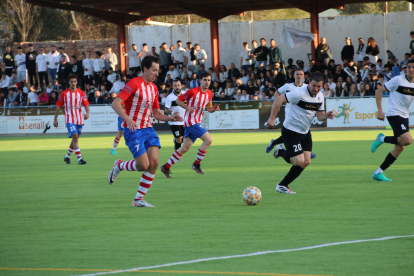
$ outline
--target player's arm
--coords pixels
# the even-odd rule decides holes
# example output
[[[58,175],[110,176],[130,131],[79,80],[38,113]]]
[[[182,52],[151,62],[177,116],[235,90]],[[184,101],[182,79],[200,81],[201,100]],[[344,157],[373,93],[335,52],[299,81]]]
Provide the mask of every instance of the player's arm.
[[[54,119],[54,124],[53,124],[57,129],[58,125],[58,121],[57,119],[60,112],[61,107],[59,106],[57,106],[56,109]]]
[[[181,101],[177,98],[176,101],[177,105],[183,108],[189,112],[189,113],[193,113],[194,111],[194,109],[193,108],[188,106],[183,102]]]
[[[180,122],[183,121],[183,118],[178,115],[180,114],[175,114],[171,116],[164,115],[160,110],[161,109],[153,109],[152,111],[155,119],[161,121],[171,121],[175,122],[180,121]]]
[[[209,102],[206,107],[207,111],[210,113],[215,113],[213,112],[218,111],[220,110],[219,105],[220,104],[214,104],[214,105],[213,107],[212,102]]]
[[[378,111],[377,115],[377,119],[380,120],[384,121],[384,116],[382,108],[382,93],[386,91],[386,87],[385,86],[381,86],[377,91],[376,89],[375,96]]]
[[[89,105],[85,105],[87,106],[84,106],[86,113],[84,117],[85,121],[86,120],[90,117],[90,110]]]
[[[165,108],[164,113],[165,114],[172,114],[173,113],[171,109],[167,108]]]
[[[276,97],[272,106],[271,114],[269,118],[267,124],[266,122],[266,127],[271,128],[274,126],[274,122],[278,113],[279,112],[282,105],[283,104],[287,102],[286,96],[285,94],[277,97]]]
[[[325,113],[325,111],[317,111],[316,114],[317,119],[320,121],[324,121],[328,119],[333,119],[334,117],[334,112],[332,111],[328,111],[330,112]]]
[[[116,97],[114,101],[112,102],[111,106],[118,115],[126,122],[128,129],[130,129],[132,132],[136,130],[137,129],[136,125],[132,119],[127,115],[123,109],[122,105],[124,101],[120,97]]]

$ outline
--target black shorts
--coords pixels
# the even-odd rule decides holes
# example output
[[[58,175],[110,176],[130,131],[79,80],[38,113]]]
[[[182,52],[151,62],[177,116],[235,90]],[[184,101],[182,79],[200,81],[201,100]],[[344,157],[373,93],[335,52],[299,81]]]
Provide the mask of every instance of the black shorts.
[[[184,136],[184,125],[170,125],[171,129],[172,132],[175,138],[178,138]]]
[[[409,120],[408,118],[404,118],[400,116],[388,116],[387,119],[390,124],[391,128],[392,127],[394,134],[395,137],[398,137],[407,132],[409,132]]]
[[[305,151],[307,151],[311,152],[312,150],[312,138],[310,130],[309,130],[307,134],[302,134],[292,131],[288,129],[283,126],[282,129],[282,135],[285,147],[287,152],[288,152],[289,156],[293,157],[301,154]]]

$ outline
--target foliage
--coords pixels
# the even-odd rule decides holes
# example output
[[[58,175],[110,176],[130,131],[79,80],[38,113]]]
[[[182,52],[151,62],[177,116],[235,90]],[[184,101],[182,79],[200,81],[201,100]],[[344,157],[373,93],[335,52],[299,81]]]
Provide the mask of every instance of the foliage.
[[[369,14],[384,13],[385,11],[385,2],[377,3],[379,2],[375,3],[353,4],[345,5],[345,9],[339,11],[341,15],[346,15],[365,14]],[[408,7],[408,5],[407,1],[398,1],[394,2],[388,2],[388,12],[394,12],[407,11]]]

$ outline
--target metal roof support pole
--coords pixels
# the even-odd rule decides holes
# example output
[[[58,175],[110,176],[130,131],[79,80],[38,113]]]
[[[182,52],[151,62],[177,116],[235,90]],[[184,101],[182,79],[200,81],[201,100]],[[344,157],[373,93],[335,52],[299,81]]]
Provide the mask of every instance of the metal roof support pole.
[[[217,17],[214,17],[210,18],[210,25],[211,45],[211,55],[212,67],[213,69],[216,73],[217,77],[219,77],[220,69],[220,58],[219,41],[219,37],[218,18]]]
[[[318,46],[320,38],[319,37],[319,22],[318,9],[318,5],[317,0],[312,0],[311,3],[310,23],[310,28],[311,28],[310,32],[312,32],[315,36],[314,40],[311,43],[311,47],[312,59],[316,60],[316,47]]]
[[[117,24],[117,34],[118,32],[117,38],[119,53],[117,53],[118,55],[119,64],[119,68],[122,74],[125,75],[127,74],[126,65],[126,57],[122,54],[127,51],[126,46],[126,38],[125,23],[122,21]]]

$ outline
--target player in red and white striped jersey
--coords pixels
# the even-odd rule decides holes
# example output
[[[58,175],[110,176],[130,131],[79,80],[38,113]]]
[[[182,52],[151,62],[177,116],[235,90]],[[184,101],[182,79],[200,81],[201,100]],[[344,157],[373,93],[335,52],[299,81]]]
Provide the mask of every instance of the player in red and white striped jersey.
[[[174,152],[170,159],[160,168],[161,170],[167,178],[172,178],[170,168],[174,164],[181,158],[184,153],[188,151],[196,140],[196,139],[200,138],[203,142],[198,151],[196,159],[192,166],[193,170],[200,174],[204,174],[200,166],[200,163],[205,156],[208,148],[212,142],[211,136],[205,128],[200,124],[204,115],[204,110],[206,107],[208,112],[213,113],[220,110],[218,104],[212,105],[212,92],[208,88],[211,82],[211,75],[207,72],[200,74],[200,86],[189,90],[177,98],[176,101],[177,105],[185,109],[184,128],[185,128],[184,135],[184,142],[182,146]],[[185,104],[184,101],[188,101]]]
[[[160,112],[157,87],[152,83],[158,75],[159,65],[158,58],[153,56],[146,56],[142,61],[141,65],[144,72],[141,77],[134,78],[130,80],[112,103],[112,107],[115,111],[123,120],[123,133],[126,144],[133,155],[134,159],[129,161],[116,160],[114,165],[108,175],[108,180],[109,184],[113,184],[120,172],[124,170],[131,171],[143,171],[138,191],[132,203],[132,207],[155,207],[145,201],[144,197],[151,185],[157,168],[159,163],[158,154],[161,147],[159,139],[152,125],[151,112],[155,119],[162,121],[182,121],[183,119],[179,115],[167,116]],[[125,111],[123,110],[122,103],[125,103]]]
[[[69,134],[69,138],[73,138],[72,139],[70,146],[66,156],[65,155],[64,161],[68,164],[70,164],[70,156],[74,150],[78,159],[78,164],[86,164],[86,161],[82,160],[81,152],[78,145],[78,140],[81,133],[84,119],[86,120],[90,117],[89,103],[83,90],[77,89],[77,75],[69,75],[69,82],[70,88],[62,92],[56,104],[57,106],[55,114],[54,122],[54,126],[58,128],[58,123],[57,119],[61,108],[64,108],[65,118],[65,122],[68,129]],[[86,116],[83,116],[81,107],[84,106],[86,112]]]

